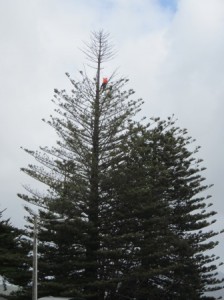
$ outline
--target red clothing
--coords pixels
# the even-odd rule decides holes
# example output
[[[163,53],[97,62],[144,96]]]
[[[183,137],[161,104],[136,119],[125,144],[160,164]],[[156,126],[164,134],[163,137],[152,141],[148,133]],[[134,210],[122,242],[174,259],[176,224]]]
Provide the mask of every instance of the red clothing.
[[[108,78],[103,78],[103,84],[107,84],[108,82]]]

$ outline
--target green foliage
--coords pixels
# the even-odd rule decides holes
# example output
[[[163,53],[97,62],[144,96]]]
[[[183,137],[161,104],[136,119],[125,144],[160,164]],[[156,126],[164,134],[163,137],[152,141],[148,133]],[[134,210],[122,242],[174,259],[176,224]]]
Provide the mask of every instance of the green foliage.
[[[38,249],[39,273],[39,296],[64,296],[83,297],[87,299],[136,299],[141,300],[168,299],[201,299],[208,286],[215,284],[216,257],[206,254],[206,250],[214,249],[216,243],[210,241],[217,233],[206,229],[214,222],[210,219],[216,213],[209,209],[205,192],[210,186],[204,185],[204,179],[201,175],[201,161],[193,157],[200,148],[190,151],[192,139],[187,136],[187,131],[177,128],[172,118],[162,121],[158,118],[152,120],[152,124],[144,125],[133,120],[143,102],[130,99],[135,92],[131,89],[125,92],[126,78],[117,79],[113,74],[109,79],[110,93],[100,87],[101,71],[104,64],[113,54],[109,41],[109,36],[102,31],[92,35],[91,42],[83,51],[96,69],[96,76],[93,80],[82,70],[80,80],[75,81],[66,73],[72,85],[71,93],[55,89],[54,102],[57,106],[57,116],[47,122],[57,132],[59,139],[55,148],[41,147],[39,151],[24,150],[36,159],[38,165],[31,165],[21,170],[46,186],[46,192],[40,193],[26,186],[27,194],[18,195],[28,203],[26,210],[30,212],[29,203],[39,207],[39,242]],[[32,223],[32,214],[27,220]],[[28,228],[32,229],[31,223]]]
[[[31,273],[29,270],[30,264],[30,260],[28,256],[30,250],[30,246],[28,241],[25,236],[25,232],[22,230],[15,227],[10,224],[9,219],[6,220],[2,219],[2,212],[0,212],[0,219],[1,217],[0,226],[0,273],[4,280],[11,284],[19,286],[25,286],[29,284]]]
[[[205,229],[215,221],[208,221],[216,212],[207,209],[211,204],[206,205],[206,198],[197,194],[203,193],[210,187],[201,183],[205,180],[201,175],[200,161],[192,156],[199,150],[188,151],[189,145],[194,141],[187,137],[187,131],[177,127],[171,117],[167,121],[153,120],[155,123],[129,139],[124,139],[121,149],[125,155],[119,160],[115,160],[113,166],[105,184],[105,190],[109,190],[108,199],[113,199],[114,208],[112,217],[107,220],[107,226],[111,226],[111,233],[113,237],[108,245],[108,251],[118,246],[125,251],[118,257],[123,259],[123,273],[119,272],[120,289],[117,293],[138,299],[199,299],[208,286],[217,283],[214,272],[217,268],[214,262],[217,258],[212,255],[205,255],[204,252],[215,247],[216,242],[206,241],[218,234]]]

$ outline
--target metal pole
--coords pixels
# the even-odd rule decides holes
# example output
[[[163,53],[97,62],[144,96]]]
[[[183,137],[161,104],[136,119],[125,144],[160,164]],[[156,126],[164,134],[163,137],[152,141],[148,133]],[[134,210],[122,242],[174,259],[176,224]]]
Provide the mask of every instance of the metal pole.
[[[34,220],[33,239],[33,264],[32,283],[32,300],[38,300],[38,263],[38,259],[37,255],[38,249],[37,245],[38,239],[38,229],[37,222],[38,216],[34,214]],[[62,221],[67,221],[64,219],[57,218],[59,219],[55,219],[55,221],[62,222]],[[54,221],[54,219],[44,219],[42,220],[49,221]],[[69,220],[74,220],[72,219],[71,219]]]
[[[33,241],[33,278],[32,295],[32,300],[37,300],[37,271],[38,267],[37,262],[37,215],[34,215],[34,224]]]

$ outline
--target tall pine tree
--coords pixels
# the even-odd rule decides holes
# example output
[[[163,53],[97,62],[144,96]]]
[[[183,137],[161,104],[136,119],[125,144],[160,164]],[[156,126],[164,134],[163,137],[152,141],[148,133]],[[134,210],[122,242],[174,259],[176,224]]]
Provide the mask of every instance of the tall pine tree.
[[[22,170],[28,175],[45,184],[48,188],[48,192],[43,195],[27,187],[28,194],[19,196],[23,199],[42,208],[41,216],[48,219],[58,217],[67,219],[66,224],[45,225],[50,229],[46,238],[46,231],[40,231],[39,238],[44,242],[39,248],[41,252],[39,261],[40,293],[49,293],[53,295],[83,295],[89,299],[103,299],[107,279],[103,285],[103,281],[106,277],[103,261],[103,241],[105,234],[102,230],[104,221],[110,213],[101,186],[106,173],[110,170],[114,151],[119,145],[125,136],[132,134],[129,130],[131,119],[137,112],[142,102],[127,99],[135,92],[131,89],[126,92],[123,88],[128,79],[123,78],[116,80],[112,73],[106,86],[101,86],[101,71],[105,63],[112,58],[114,53],[109,41],[109,35],[101,31],[92,34],[90,44],[87,44],[83,51],[93,67],[96,71],[95,79],[90,79],[85,71],[81,72],[81,81],[75,81],[67,74],[73,87],[70,95],[64,90],[55,90],[55,103],[58,107],[56,111],[60,117],[52,117],[48,124],[55,129],[59,137],[56,148],[41,147],[39,151],[24,150],[37,160],[40,165],[30,165]]]

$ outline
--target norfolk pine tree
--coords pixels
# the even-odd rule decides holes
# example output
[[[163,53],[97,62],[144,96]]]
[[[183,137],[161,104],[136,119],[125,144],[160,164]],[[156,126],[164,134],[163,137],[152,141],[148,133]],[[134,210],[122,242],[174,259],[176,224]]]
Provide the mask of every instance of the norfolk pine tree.
[[[103,252],[102,246],[104,235],[101,231],[103,222],[111,212],[107,209],[108,205],[104,200],[101,185],[105,175],[111,167],[111,162],[114,152],[123,138],[132,133],[129,129],[132,116],[136,114],[142,102],[141,100],[135,101],[127,99],[133,94],[133,90],[124,91],[123,87],[127,80],[123,78],[116,80],[111,76],[108,84],[111,88],[110,93],[107,93],[101,89],[101,71],[104,63],[113,58],[113,51],[109,41],[109,35],[101,31],[92,34],[90,44],[86,44],[84,51],[87,58],[96,71],[96,77],[92,81],[85,72],[80,72],[82,77],[80,82],[74,80],[67,74],[73,88],[70,96],[64,91],[55,90],[55,102],[58,107],[57,112],[60,117],[53,117],[48,123],[55,129],[59,136],[57,146],[52,148],[43,147],[38,151],[24,150],[37,160],[40,165],[31,165],[22,169],[25,173],[46,185],[49,193],[43,195],[27,187],[28,195],[20,194],[19,196],[30,203],[39,206],[42,215],[49,218],[57,216],[68,219],[64,226],[71,228],[62,235],[60,230],[52,230],[43,243],[46,247],[40,258],[40,291],[45,282],[52,284],[51,295],[82,295],[90,299],[103,299],[108,279],[102,284],[107,277],[104,273],[106,272],[102,262]],[[51,253],[57,248],[57,254],[48,257],[49,246],[48,239],[55,242]],[[64,256],[70,257],[69,262],[73,269],[67,271],[65,267],[66,261],[62,260]],[[60,258],[62,263],[60,270],[56,267]],[[41,259],[46,268],[41,270]],[[74,253],[69,252],[66,256],[65,247]],[[40,232],[40,238],[45,234]],[[44,263],[45,257],[49,259]],[[48,261],[51,266],[46,266]],[[55,227],[60,228],[59,223]]]
[[[176,127],[170,117],[167,121],[161,121],[157,118],[155,128],[149,128],[130,140],[124,140],[123,149],[126,156],[122,161],[116,162],[108,180],[111,188],[111,194],[116,195],[117,201],[117,219],[121,220],[117,225],[115,235],[120,235],[120,244],[124,245],[128,241],[130,246],[128,254],[125,259],[125,264],[129,266],[121,280],[119,292],[133,298],[142,299],[208,299],[202,294],[211,287],[219,289],[221,282],[216,280],[217,265],[215,262],[218,258],[213,255],[208,255],[205,250],[211,250],[216,246],[216,242],[209,240],[218,234],[206,228],[215,221],[210,219],[216,213],[208,209],[212,204],[207,202],[210,197],[203,196],[205,192],[210,186],[203,184],[204,179],[200,174],[205,168],[200,167],[201,160],[194,157],[199,147],[192,151],[188,149],[193,140],[187,136],[187,131]],[[131,148],[128,144],[139,145]],[[120,181],[120,185],[115,183]],[[111,183],[115,182],[114,187]]]

